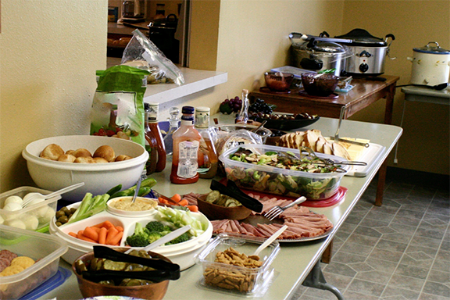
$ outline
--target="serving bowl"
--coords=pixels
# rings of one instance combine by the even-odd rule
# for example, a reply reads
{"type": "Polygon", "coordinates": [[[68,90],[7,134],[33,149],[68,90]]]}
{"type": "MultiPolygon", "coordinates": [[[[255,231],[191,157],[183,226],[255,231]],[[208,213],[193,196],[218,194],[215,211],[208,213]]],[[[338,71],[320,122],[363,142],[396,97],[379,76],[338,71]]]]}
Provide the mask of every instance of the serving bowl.
{"type": "Polygon", "coordinates": [[[335,91],[339,81],[338,77],[332,74],[302,73],[302,82],[305,92],[310,95],[322,97],[326,97],[330,95],[335,91]]]}
{"type": "Polygon", "coordinates": [[[280,92],[289,90],[290,87],[294,79],[294,75],[290,73],[276,72],[265,72],[264,75],[266,85],[270,90],[280,92]]]}
{"type": "MultiPolygon", "coordinates": [[[[165,280],[158,283],[136,286],[116,286],[106,285],[87,280],[82,275],[77,272],[75,265],[76,261],[82,260],[87,266],[94,257],[94,252],[90,252],[80,256],[80,257],[76,259],[72,265],[72,270],[76,276],[79,288],[82,295],[84,298],[109,295],[114,296],[124,296],[143,299],[159,300],[163,298],[168,290],[169,280],[165,280]]],[[[148,254],[152,257],[161,259],[166,261],[171,262],[167,257],[157,253],[149,251],[148,254]]],[[[126,248],[121,248],[114,250],[118,251],[126,251],[126,248]]]]}
{"type": "Polygon", "coordinates": [[[250,215],[252,211],[243,205],[239,206],[231,207],[227,207],[210,203],[205,200],[207,195],[201,195],[197,200],[197,204],[199,208],[199,211],[203,213],[210,220],[218,220],[222,219],[237,220],[242,220],[246,218],[250,215]]]}
{"type": "Polygon", "coordinates": [[[62,195],[63,200],[74,202],[81,201],[87,192],[97,195],[103,194],[113,187],[121,183],[123,189],[128,188],[135,184],[141,175],[149,154],[140,144],[124,139],[99,136],[83,135],[70,135],[68,136],[58,136],[41,139],[28,144],[22,152],[22,156],[26,159],[29,173],[31,177],[37,186],[43,189],[54,191],[71,185],[76,183],[85,182],[84,186],[78,188],[62,195]],[[116,154],[128,155],[134,158],[128,160],[106,163],[74,163],[55,161],[38,157],[44,148],[51,144],[55,144],[60,146],[65,151],[73,149],[85,148],[93,154],[98,147],[104,145],[108,145],[112,147],[116,154]]]}

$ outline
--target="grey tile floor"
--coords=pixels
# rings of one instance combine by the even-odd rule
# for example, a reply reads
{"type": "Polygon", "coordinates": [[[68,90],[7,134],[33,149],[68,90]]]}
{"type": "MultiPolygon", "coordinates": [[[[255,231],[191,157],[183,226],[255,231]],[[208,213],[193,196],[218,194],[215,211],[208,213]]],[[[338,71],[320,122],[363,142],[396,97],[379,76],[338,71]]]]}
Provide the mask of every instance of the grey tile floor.
{"type": "MultiPolygon", "coordinates": [[[[413,178],[401,172],[395,172],[389,176],[389,170],[382,207],[374,206],[377,179],[374,179],[350,215],[335,236],[333,248],[333,254],[330,264],[321,264],[326,281],[339,289],[346,300],[374,300],[379,299],[400,300],[439,300],[450,299],[450,215],[449,182],[446,176],[433,180],[424,172],[413,178]]],[[[294,299],[302,300],[337,299],[335,295],[328,291],[301,286],[296,292],[294,299]]]]}

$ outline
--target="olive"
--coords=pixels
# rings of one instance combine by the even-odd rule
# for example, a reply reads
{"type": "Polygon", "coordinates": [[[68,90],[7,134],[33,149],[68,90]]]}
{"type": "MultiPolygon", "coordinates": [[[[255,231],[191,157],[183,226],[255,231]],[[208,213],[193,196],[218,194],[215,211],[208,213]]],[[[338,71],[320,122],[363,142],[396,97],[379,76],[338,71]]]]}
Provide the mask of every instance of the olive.
{"type": "Polygon", "coordinates": [[[67,207],[63,207],[59,210],[65,213],[66,215],[66,213],[69,209],[67,207]]]}
{"type": "Polygon", "coordinates": [[[65,215],[65,213],[64,212],[60,210],[61,211],[57,211],[56,214],[55,213],[57,219],[60,218],[60,217],[65,215]]]}
{"type": "Polygon", "coordinates": [[[63,223],[67,223],[68,221],[68,217],[66,216],[61,216],[61,217],[57,219],[57,221],[63,223]]]}
{"type": "Polygon", "coordinates": [[[70,210],[70,214],[72,214],[78,209],[76,208],[71,208],[70,210]]]}
{"type": "Polygon", "coordinates": [[[58,227],[62,225],[62,224],[63,223],[59,222],[54,223],[57,225],[55,226],[59,226],[58,227]]]}

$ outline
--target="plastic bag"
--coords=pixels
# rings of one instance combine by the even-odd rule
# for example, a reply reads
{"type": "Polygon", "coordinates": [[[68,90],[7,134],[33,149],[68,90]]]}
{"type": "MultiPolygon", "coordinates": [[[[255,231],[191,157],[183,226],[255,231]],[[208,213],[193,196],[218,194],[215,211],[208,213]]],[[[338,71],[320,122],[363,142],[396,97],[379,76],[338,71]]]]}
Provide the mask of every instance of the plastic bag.
{"type": "Polygon", "coordinates": [[[157,46],[140,31],[137,29],[133,31],[133,36],[123,52],[121,64],[132,66],[146,70],[150,72],[148,83],[154,83],[173,82],[178,85],[184,84],[184,77],[180,70],[159,50],[157,46]],[[164,79],[170,80],[168,82],[164,79]]]}
{"type": "Polygon", "coordinates": [[[262,144],[262,138],[257,134],[253,132],[244,129],[240,129],[232,132],[220,131],[220,129],[217,133],[217,139],[214,143],[219,156],[227,150],[240,145],[247,144],[262,144]]]}
{"type": "Polygon", "coordinates": [[[97,71],[98,81],[98,85],[94,97],[91,110],[91,122],[90,135],[106,136],[122,138],[131,140],[145,146],[144,127],[144,110],[143,99],[147,85],[146,78],[149,73],[148,71],[124,65],[119,65],[101,71],[97,71]]]}

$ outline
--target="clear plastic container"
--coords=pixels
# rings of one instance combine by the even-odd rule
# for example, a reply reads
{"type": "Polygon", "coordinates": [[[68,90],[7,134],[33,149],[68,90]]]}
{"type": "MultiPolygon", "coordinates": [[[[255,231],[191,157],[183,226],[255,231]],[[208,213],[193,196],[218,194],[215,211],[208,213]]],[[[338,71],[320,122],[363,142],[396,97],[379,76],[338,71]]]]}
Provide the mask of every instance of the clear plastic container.
{"type": "Polygon", "coordinates": [[[216,257],[222,252],[229,250],[230,247],[241,255],[251,256],[254,252],[265,240],[264,238],[254,237],[238,234],[228,234],[222,233],[209,242],[205,249],[196,256],[196,262],[202,265],[203,271],[203,277],[200,281],[201,284],[207,287],[227,292],[242,294],[247,296],[258,297],[263,295],[274,278],[275,272],[271,266],[280,249],[278,241],[272,242],[269,246],[259,253],[259,261],[262,262],[261,266],[254,268],[241,266],[219,262],[216,262],[216,257]]]}
{"type": "Polygon", "coordinates": [[[23,186],[0,194],[0,224],[9,226],[18,227],[29,230],[48,231],[48,227],[49,223],[54,216],[56,212],[57,201],[62,198],[59,196],[55,196],[39,203],[15,211],[11,211],[3,209],[6,199],[11,196],[16,196],[23,198],[29,193],[40,193],[44,195],[52,193],[50,191],[33,187],[23,186]]]}
{"type": "MultiPolygon", "coordinates": [[[[263,154],[270,151],[274,151],[284,153],[289,152],[295,154],[298,158],[300,154],[299,150],[275,146],[255,144],[247,144],[228,149],[219,157],[224,166],[228,180],[233,180],[240,188],[245,189],[252,190],[264,193],[282,195],[292,197],[297,197],[304,196],[311,200],[320,200],[329,198],[337,193],[342,179],[346,172],[318,173],[312,173],[301,171],[297,171],[264,165],[259,165],[230,159],[230,155],[236,152],[239,148],[243,148],[263,154]]],[[[340,161],[343,159],[336,156],[316,153],[319,158],[328,158],[334,161],[340,161]]],[[[341,166],[342,169],[348,170],[348,166],[341,166]]]]}
{"type": "Polygon", "coordinates": [[[17,299],[30,292],[39,286],[57,273],[60,258],[68,249],[67,245],[62,239],[46,234],[0,225],[0,249],[4,250],[8,250],[20,256],[27,256],[36,261],[33,265],[18,273],[10,276],[3,276],[0,280],[0,299],[17,299]]]}

